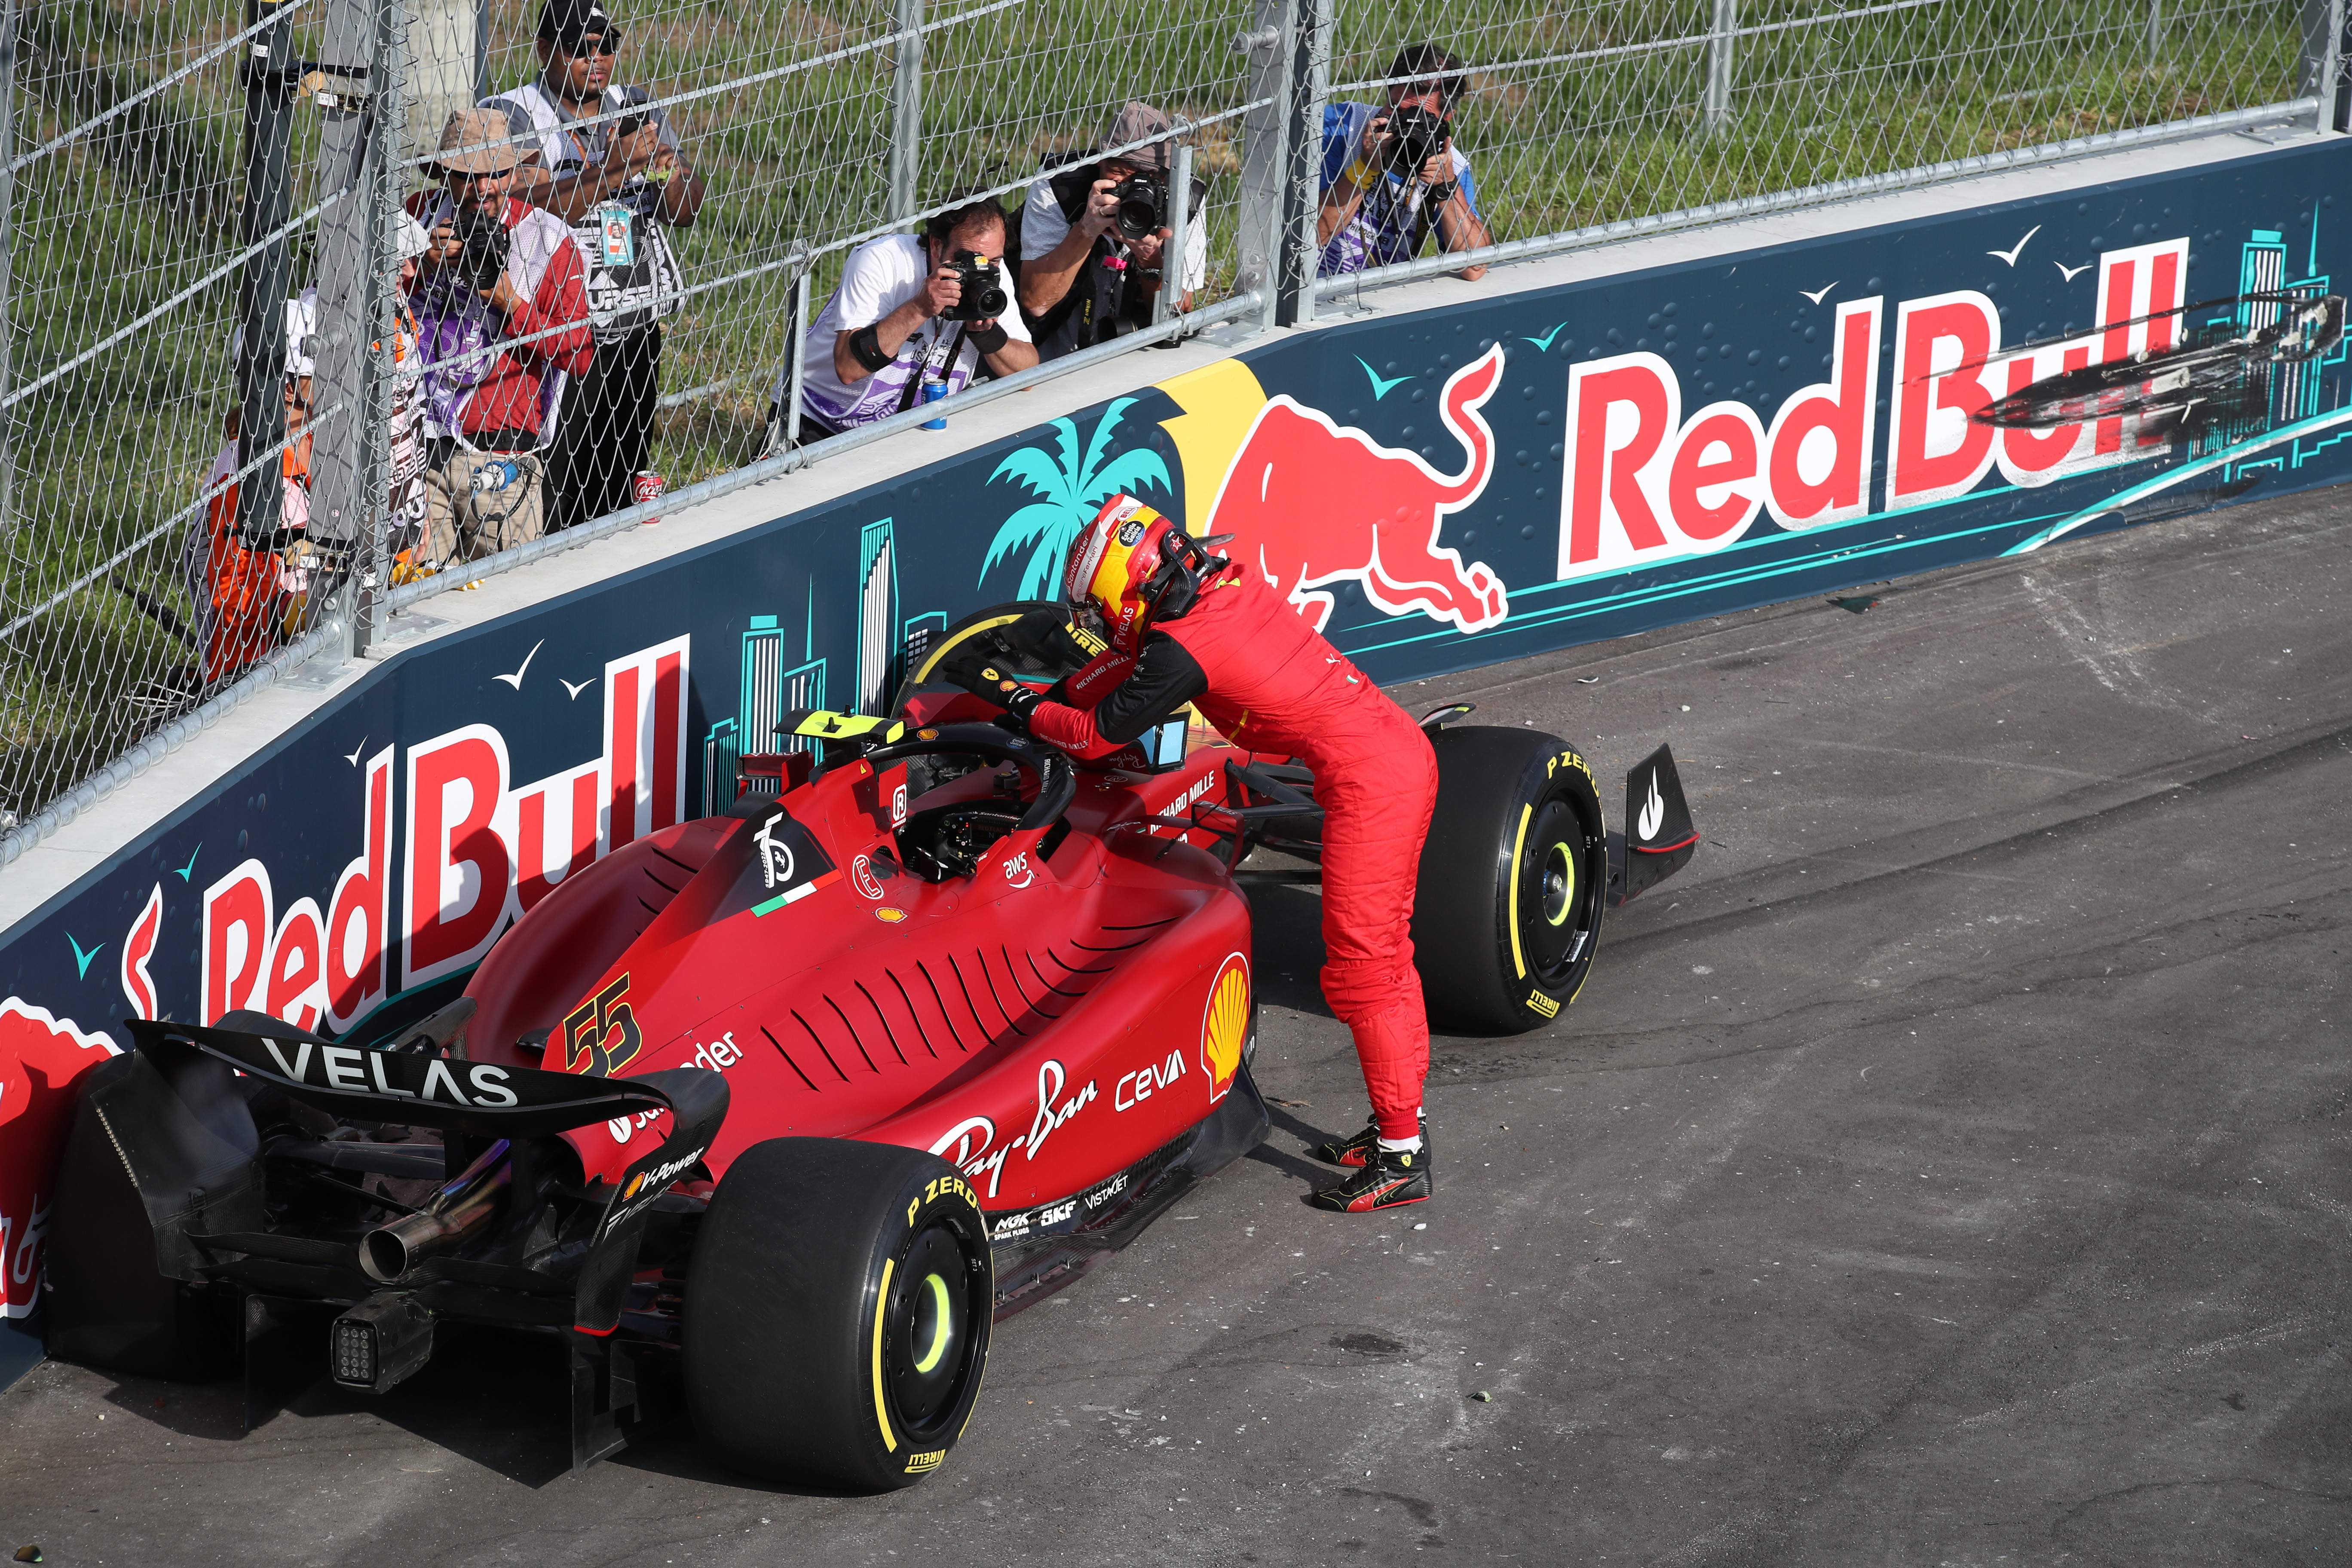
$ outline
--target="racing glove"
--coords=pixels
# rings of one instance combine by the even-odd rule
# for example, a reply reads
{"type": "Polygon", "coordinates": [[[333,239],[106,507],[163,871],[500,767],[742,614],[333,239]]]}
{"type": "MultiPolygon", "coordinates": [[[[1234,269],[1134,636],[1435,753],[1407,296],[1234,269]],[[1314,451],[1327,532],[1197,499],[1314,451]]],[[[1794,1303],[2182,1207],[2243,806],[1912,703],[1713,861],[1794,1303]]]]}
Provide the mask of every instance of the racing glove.
{"type": "Polygon", "coordinates": [[[1035,690],[975,655],[967,655],[948,661],[940,671],[944,679],[1004,710],[1009,716],[1021,721],[1024,731],[1032,711],[1044,700],[1035,690]]]}

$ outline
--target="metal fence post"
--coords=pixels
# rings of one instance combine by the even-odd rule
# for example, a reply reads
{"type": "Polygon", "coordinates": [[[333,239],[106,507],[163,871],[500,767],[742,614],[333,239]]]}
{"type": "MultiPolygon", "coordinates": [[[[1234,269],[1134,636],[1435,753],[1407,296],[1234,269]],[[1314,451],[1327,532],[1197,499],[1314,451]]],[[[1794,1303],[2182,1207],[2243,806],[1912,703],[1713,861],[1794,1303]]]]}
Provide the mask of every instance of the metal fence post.
{"type": "Polygon", "coordinates": [[[2146,37],[2147,63],[2152,69],[2161,63],[2164,31],[2163,0],[2148,0],[2146,37]]]}
{"type": "MultiPolygon", "coordinates": [[[[245,339],[237,363],[240,468],[285,443],[286,419],[281,386],[286,368],[285,313],[290,248],[287,237],[268,238],[287,224],[290,210],[289,143],[295,86],[290,26],[281,0],[248,0],[246,20],[250,27],[275,16],[275,23],[255,35],[243,65],[245,103],[244,239],[250,253],[240,272],[239,316],[245,339]]],[[[282,489],[266,471],[238,487],[237,521],[240,535],[250,541],[275,533],[282,523],[282,489]]]]}
{"type": "Polygon", "coordinates": [[[393,380],[397,372],[398,324],[395,300],[400,264],[397,224],[407,132],[405,85],[410,64],[404,46],[413,21],[406,0],[377,0],[372,101],[367,121],[365,185],[366,247],[361,305],[365,330],[362,342],[357,481],[355,547],[350,565],[352,654],[362,658],[377,635],[390,568],[389,450],[393,380]]]}
{"type": "MultiPolygon", "coordinates": [[[[1169,238],[1162,252],[1160,286],[1154,298],[1150,321],[1157,326],[1172,314],[1181,312],[1190,232],[1194,218],[1191,209],[1191,190],[1193,148],[1188,142],[1179,142],[1173,148],[1169,195],[1169,238]]],[[[1178,134],[1188,135],[1192,131],[1189,123],[1179,122],[1178,134]]]]}
{"type": "Polygon", "coordinates": [[[1730,119],[1738,0],[1714,0],[1707,55],[1702,128],[1712,135],[1730,119]]]}
{"type": "Polygon", "coordinates": [[[1243,123],[1244,147],[1239,200],[1237,291],[1260,295],[1256,323],[1263,330],[1276,325],[1284,222],[1288,190],[1286,132],[1291,115],[1290,80],[1297,52],[1287,45],[1295,36],[1296,0],[1255,0],[1253,29],[1235,37],[1234,47],[1250,59],[1249,100],[1257,105],[1247,111],[1243,123]]]}
{"type": "Polygon", "coordinates": [[[2347,84],[2343,79],[2344,0],[2304,0],[2301,11],[2301,57],[2297,78],[2297,95],[2316,97],[2319,100],[2314,126],[2315,131],[2352,129],[2347,123],[2347,84]]]}
{"type": "Polygon", "coordinates": [[[907,222],[918,209],[920,163],[922,41],[923,0],[896,0],[898,36],[889,90],[889,141],[886,219],[894,223],[907,222]]]}
{"type": "Polygon", "coordinates": [[[1316,244],[1322,162],[1322,127],[1333,35],[1333,0],[1296,0],[1288,99],[1284,228],[1276,319],[1278,325],[1296,326],[1311,322],[1314,313],[1314,287],[1321,247],[1316,244]]]}
{"type": "Polygon", "coordinates": [[[793,350],[790,363],[788,400],[782,411],[782,426],[779,449],[790,449],[798,446],[803,392],[813,270],[811,260],[803,253],[794,272],[792,291],[793,327],[791,339],[793,350]]]}
{"type": "Polygon", "coordinates": [[[12,263],[15,234],[14,174],[15,141],[14,119],[16,58],[16,0],[0,0],[0,542],[13,535],[14,411],[4,404],[13,383],[12,263]]]}
{"type": "MultiPolygon", "coordinates": [[[[320,59],[310,83],[321,108],[316,187],[322,195],[341,192],[341,199],[319,220],[315,324],[307,355],[315,363],[311,540],[354,561],[366,551],[381,497],[371,497],[365,482],[368,449],[383,424],[380,405],[371,420],[370,392],[378,389],[371,363],[375,323],[370,307],[377,245],[375,126],[381,50],[377,12],[396,0],[329,0],[320,40],[320,59]]],[[[315,625],[322,607],[314,600],[310,611],[315,625]]]]}

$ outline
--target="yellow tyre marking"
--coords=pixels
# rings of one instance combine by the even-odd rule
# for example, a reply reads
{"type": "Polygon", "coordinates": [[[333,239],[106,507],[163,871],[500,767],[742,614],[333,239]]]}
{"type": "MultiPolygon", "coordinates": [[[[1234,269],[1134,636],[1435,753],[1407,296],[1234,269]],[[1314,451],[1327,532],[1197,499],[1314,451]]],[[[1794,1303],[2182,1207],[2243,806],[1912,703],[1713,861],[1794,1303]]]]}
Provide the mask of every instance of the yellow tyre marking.
{"type": "Polygon", "coordinates": [[[938,1364],[947,1347],[950,1317],[950,1293],[944,1280],[936,1273],[927,1276],[925,1283],[931,1292],[936,1320],[934,1339],[929,1348],[914,1365],[914,1372],[927,1374],[938,1364]]]}
{"type": "Polygon", "coordinates": [[[887,1412],[882,1377],[882,1353],[888,1308],[890,1285],[896,1259],[886,1259],[877,1299],[872,1352],[872,1385],[877,1423],[887,1451],[895,1453],[898,1447],[887,1412]]]}
{"type": "Polygon", "coordinates": [[[987,620],[969,627],[955,642],[944,644],[929,657],[919,668],[913,678],[914,683],[920,684],[927,682],[932,672],[948,656],[971,638],[987,630],[1012,624],[1024,617],[1020,615],[1007,615],[987,620]]]}
{"type": "Polygon", "coordinates": [[[1528,973],[1523,957],[1517,919],[1519,872],[1526,834],[1532,816],[1532,804],[1523,806],[1522,816],[1517,832],[1509,873],[1508,901],[1508,925],[1516,974],[1524,979],[1528,973]]]}

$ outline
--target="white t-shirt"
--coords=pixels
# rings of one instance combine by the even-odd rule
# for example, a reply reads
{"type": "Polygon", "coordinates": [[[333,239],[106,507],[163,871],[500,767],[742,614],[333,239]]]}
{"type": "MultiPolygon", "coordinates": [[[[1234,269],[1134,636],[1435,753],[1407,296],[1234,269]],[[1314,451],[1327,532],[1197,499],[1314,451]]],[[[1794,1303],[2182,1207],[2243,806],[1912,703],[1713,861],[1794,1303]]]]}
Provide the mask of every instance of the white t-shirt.
{"type": "MultiPolygon", "coordinates": [[[[968,340],[973,323],[931,319],[908,339],[890,365],[856,384],[845,384],[835,372],[834,352],[835,338],[876,324],[922,292],[932,268],[924,240],[914,236],[888,236],[857,247],[849,257],[840,283],[811,328],[803,349],[804,411],[838,432],[898,414],[912,377],[945,382],[950,396],[970,384],[978,368],[979,352],[968,340]]],[[[997,323],[1015,342],[1033,341],[1016,306],[1009,306],[997,323]]],[[[789,368],[778,377],[773,395],[779,405],[790,395],[789,368]]],[[[1009,298],[1013,284],[1007,275],[1002,280],[1009,298]]]]}
{"type": "MultiPolygon", "coordinates": [[[[1024,262],[1044,257],[1064,239],[1073,226],[1065,216],[1053,191],[1050,174],[1034,180],[1026,191],[1022,220],[1022,256],[1024,262]]],[[[1182,288],[1187,292],[1197,292],[1206,286],[1208,254],[1206,227],[1196,205],[1191,211],[1186,239],[1182,288]]]]}

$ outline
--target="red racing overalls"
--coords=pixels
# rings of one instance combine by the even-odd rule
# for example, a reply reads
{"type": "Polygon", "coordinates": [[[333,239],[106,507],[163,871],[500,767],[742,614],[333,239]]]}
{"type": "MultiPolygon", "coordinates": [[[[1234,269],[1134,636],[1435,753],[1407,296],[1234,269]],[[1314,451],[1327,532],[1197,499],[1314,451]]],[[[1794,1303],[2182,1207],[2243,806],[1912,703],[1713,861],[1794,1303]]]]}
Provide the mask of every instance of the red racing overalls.
{"type": "Polygon", "coordinates": [[[1062,683],[1070,704],[1048,700],[1029,715],[1033,733],[1081,757],[1105,756],[1188,701],[1234,744],[1251,751],[1295,756],[1313,772],[1313,797],[1323,809],[1323,991],[1334,1013],[1351,1030],[1382,1137],[1415,1138],[1429,1058],[1428,1028],[1409,929],[1421,855],[1436,795],[1436,763],[1430,742],[1415,723],[1255,574],[1230,565],[1206,580],[1193,606],[1181,618],[1152,624],[1136,658],[1105,653],[1062,683]]]}

